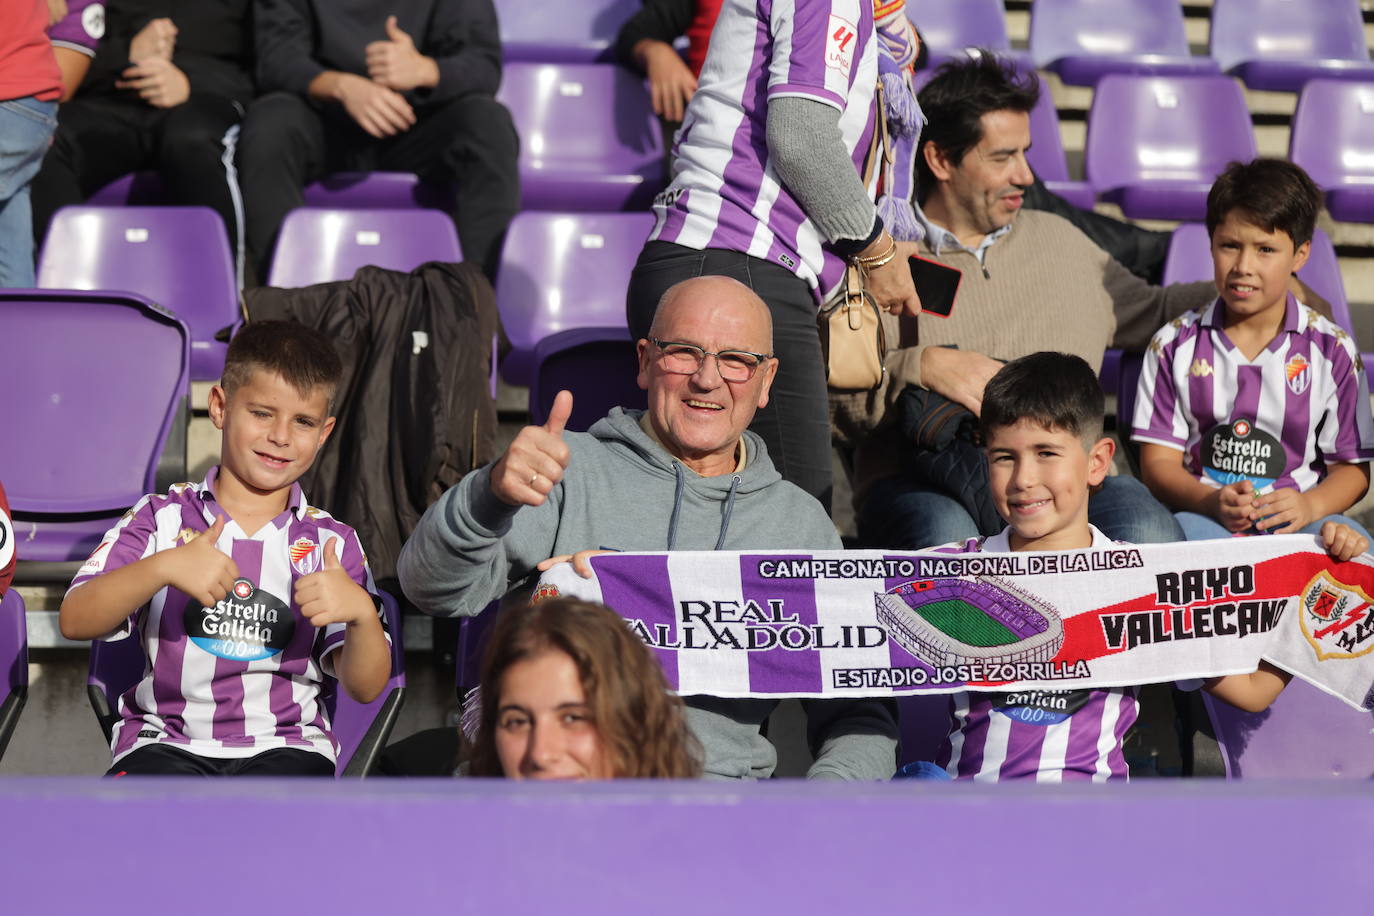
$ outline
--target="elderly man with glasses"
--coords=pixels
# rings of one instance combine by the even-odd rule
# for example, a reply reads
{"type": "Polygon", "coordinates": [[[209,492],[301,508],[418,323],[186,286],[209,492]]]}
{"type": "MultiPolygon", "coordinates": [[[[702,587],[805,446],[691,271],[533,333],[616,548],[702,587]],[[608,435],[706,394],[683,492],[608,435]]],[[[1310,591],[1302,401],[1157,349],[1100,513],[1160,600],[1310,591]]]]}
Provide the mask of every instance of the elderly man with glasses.
{"type": "MultiPolygon", "coordinates": [[[[781,478],[759,436],[745,430],[757,409],[767,404],[776,368],[769,310],[748,287],[728,277],[708,276],[683,281],[664,293],[648,336],[638,342],[638,383],[649,393],[646,412],[614,409],[586,433],[563,431],[573,403],[571,393],[560,392],[546,425],[525,427],[497,462],[467,476],[428,510],[401,554],[398,569],[404,592],[421,610],[434,615],[474,615],[517,582],[559,561],[570,560],[585,573],[587,556],[597,550],[828,549],[841,547],[838,535],[819,502],[781,478]]],[[[897,729],[891,706],[881,701],[804,700],[813,760],[811,778],[884,779],[893,775],[897,729]]],[[[769,778],[777,764],[776,750],[760,732],[776,700],[687,697],[689,724],[703,745],[708,778],[769,778]]]]}

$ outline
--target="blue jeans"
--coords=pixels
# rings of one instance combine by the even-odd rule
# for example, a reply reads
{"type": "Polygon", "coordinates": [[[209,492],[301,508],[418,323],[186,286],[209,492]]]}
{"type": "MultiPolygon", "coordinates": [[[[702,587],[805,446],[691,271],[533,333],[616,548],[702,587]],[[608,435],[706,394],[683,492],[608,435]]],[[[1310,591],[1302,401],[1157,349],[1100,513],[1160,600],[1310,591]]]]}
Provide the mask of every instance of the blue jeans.
{"type": "Polygon", "coordinates": [[[32,220],[29,191],[29,183],[38,170],[55,129],[57,104],[28,97],[0,102],[0,288],[32,288],[35,282],[32,220]]]}
{"type": "MultiPolygon", "coordinates": [[[[1228,538],[1233,535],[1215,519],[1201,514],[1189,512],[1177,512],[1175,516],[1184,533],[1186,541],[1228,538]]],[[[1296,533],[1319,535],[1324,522],[1331,521],[1348,526],[1367,539],[1373,540],[1362,525],[1349,517],[1337,514],[1332,514],[1309,524],[1296,533]]]]}
{"type": "MultiPolygon", "coordinates": [[[[995,533],[978,531],[975,521],[956,500],[942,492],[931,489],[902,477],[890,477],[875,483],[858,514],[858,531],[861,544],[866,547],[918,549],[995,533]]],[[[1100,490],[1090,496],[1088,507],[1089,522],[1110,538],[1131,543],[1158,543],[1184,540],[1183,531],[1169,510],[1157,501],[1140,481],[1131,476],[1106,477],[1100,490]]]]}

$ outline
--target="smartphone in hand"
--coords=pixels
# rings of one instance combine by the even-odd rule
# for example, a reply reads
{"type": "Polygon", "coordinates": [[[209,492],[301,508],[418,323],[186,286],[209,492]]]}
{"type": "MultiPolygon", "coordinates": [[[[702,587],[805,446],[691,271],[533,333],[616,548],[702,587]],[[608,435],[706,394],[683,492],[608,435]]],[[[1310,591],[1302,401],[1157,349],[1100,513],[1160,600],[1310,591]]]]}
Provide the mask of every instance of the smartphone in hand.
{"type": "Polygon", "coordinates": [[[910,272],[924,312],[942,317],[949,317],[952,312],[963,273],[958,269],[913,254],[909,259],[910,272]]]}

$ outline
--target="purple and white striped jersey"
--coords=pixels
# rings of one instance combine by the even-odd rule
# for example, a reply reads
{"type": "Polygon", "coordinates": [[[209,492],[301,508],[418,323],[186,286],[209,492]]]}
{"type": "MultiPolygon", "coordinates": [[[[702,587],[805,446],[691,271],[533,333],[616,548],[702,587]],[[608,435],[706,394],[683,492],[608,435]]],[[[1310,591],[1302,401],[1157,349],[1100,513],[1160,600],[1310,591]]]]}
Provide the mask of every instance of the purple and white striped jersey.
{"type": "Polygon", "coordinates": [[[806,281],[821,302],[844,277],[844,261],[823,247],[824,239],[776,174],[767,149],[766,113],[769,100],[788,96],[812,99],[840,110],[839,131],[860,175],[875,125],[874,95],[878,69],[872,3],[868,0],[725,0],[713,31],[704,67],[675,142],[672,185],[655,199],[656,224],[649,237],[698,250],[712,248],[732,250],[782,265],[806,281]]]}
{"type": "Polygon", "coordinates": [[[1304,492],[1322,481],[1330,463],[1364,463],[1374,458],[1374,427],[1366,375],[1353,341],[1343,329],[1299,303],[1290,293],[1283,326],[1272,342],[1251,362],[1230,341],[1223,328],[1224,306],[1219,300],[1204,309],[1189,312],[1159,330],[1152,339],[1140,379],[1131,438],[1183,451],[1184,467],[1200,481],[1216,487],[1247,478],[1260,491],[1291,487],[1304,492]]]}
{"type": "Polygon", "coordinates": [[[100,40],[105,33],[105,7],[102,0],[68,0],[66,16],[49,28],[49,37],[54,47],[66,48],[93,57],[100,40]]]}
{"type": "Polygon", "coordinates": [[[172,587],[164,587],[105,640],[128,637],[131,624],[138,625],[147,661],[143,679],[121,697],[111,745],[114,761],[147,743],[166,742],[203,756],[217,758],[248,757],[276,747],[298,747],[336,759],[336,749],[319,695],[323,675],[332,673],[329,655],[344,643],[345,623],[314,628],[293,603],[295,579],[322,569],[324,550],[334,551],[353,580],[375,596],[376,590],[355,531],[323,511],[307,505],[299,484],[292,485],[287,510],[250,537],[217,506],[214,489],[218,468],[212,468],[202,484],[176,484],[164,495],[147,495],[112,528],[72,581],[72,589],[98,575],[185,543],[211,527],[217,514],[227,517],[217,548],[233,557],[240,574],[230,594],[210,609],[172,587]]]}
{"type": "MultiPolygon", "coordinates": [[[[949,695],[950,730],[934,760],[953,778],[992,782],[1030,778],[1041,782],[1126,780],[1129,774],[1121,743],[1138,716],[1138,687],[1130,686],[1104,689],[1030,690],[1018,693],[962,692],[949,695]]],[[[1011,552],[1008,529],[997,535],[934,548],[938,552],[965,553],[981,552],[998,553],[1011,552]]],[[[1092,548],[1110,547],[1117,543],[1092,527],[1092,548]]]]}

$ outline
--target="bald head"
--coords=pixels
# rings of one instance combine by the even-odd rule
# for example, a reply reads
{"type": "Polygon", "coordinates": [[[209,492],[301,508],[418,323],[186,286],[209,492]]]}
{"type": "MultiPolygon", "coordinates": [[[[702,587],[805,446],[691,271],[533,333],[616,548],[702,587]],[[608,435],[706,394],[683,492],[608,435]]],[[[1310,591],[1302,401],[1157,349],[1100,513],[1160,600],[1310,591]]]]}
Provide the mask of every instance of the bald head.
{"type": "Polygon", "coordinates": [[[669,288],[659,300],[648,336],[663,339],[678,339],[675,329],[684,315],[711,312],[738,317],[750,340],[734,343],[735,348],[770,354],[773,350],[771,315],[766,305],[749,287],[735,279],[723,276],[701,276],[682,281],[669,288]]]}

